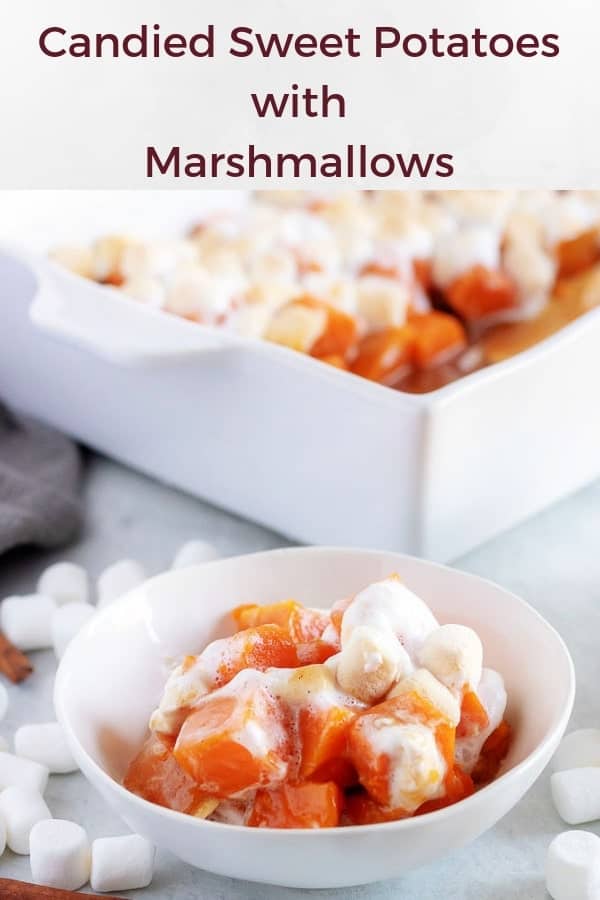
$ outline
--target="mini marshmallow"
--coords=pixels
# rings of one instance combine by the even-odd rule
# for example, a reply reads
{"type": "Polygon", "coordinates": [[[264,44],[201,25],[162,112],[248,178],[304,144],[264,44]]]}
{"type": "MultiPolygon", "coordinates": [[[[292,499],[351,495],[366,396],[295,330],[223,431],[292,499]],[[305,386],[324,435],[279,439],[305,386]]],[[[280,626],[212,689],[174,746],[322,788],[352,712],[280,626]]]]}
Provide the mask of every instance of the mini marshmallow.
{"type": "Polygon", "coordinates": [[[7,844],[13,852],[23,855],[29,854],[29,842],[31,830],[39,822],[53,818],[42,796],[38,791],[18,786],[12,786],[7,788],[0,793],[0,819],[4,820],[6,826],[7,844]]]}
{"type": "Polygon", "coordinates": [[[147,576],[144,569],[140,563],[131,559],[125,559],[117,562],[105,569],[98,578],[98,606],[102,607],[113,602],[145,581],[147,576]]]}
{"type": "Polygon", "coordinates": [[[594,767],[584,767],[558,772],[552,775],[550,781],[552,797],[557,811],[563,820],[572,826],[600,819],[600,768],[594,767]]]}
{"type": "Polygon", "coordinates": [[[14,739],[16,755],[34,761],[43,765],[53,774],[65,774],[76,771],[78,767],[68,747],[62,727],[57,721],[45,723],[24,725],[17,729],[14,739]]]}
{"type": "Polygon", "coordinates": [[[21,596],[12,596],[5,599],[0,609],[0,615],[1,629],[9,640],[22,650],[29,651],[48,648],[52,645],[51,628],[52,617],[57,605],[53,598],[42,594],[32,594],[21,596]]]}
{"type": "Polygon", "coordinates": [[[552,760],[552,772],[558,772],[578,768],[600,766],[600,729],[588,728],[574,731],[563,738],[552,760]]]}
{"type": "Polygon", "coordinates": [[[46,790],[49,772],[47,767],[33,760],[23,758],[7,752],[0,752],[0,790],[12,786],[16,786],[37,791],[41,794],[46,790]]]}
{"type": "Polygon", "coordinates": [[[342,621],[342,647],[346,644],[354,627],[366,625],[395,635],[411,657],[422,645],[429,634],[439,626],[433,614],[423,601],[400,582],[396,575],[379,582],[373,583],[357,594],[345,611],[342,621]]]}
{"type": "Polygon", "coordinates": [[[30,862],[33,881],[38,884],[69,891],[77,891],[89,881],[91,866],[91,849],[86,832],[81,826],[71,821],[58,819],[49,819],[35,823],[30,832],[30,862]]]}
{"type": "Polygon", "coordinates": [[[554,900],[596,900],[600,895],[600,838],[591,833],[583,831],[566,831],[554,838],[548,849],[545,870],[547,891],[554,900]]]}
{"type": "Polygon", "coordinates": [[[451,690],[461,694],[464,687],[477,688],[481,679],[483,658],[482,642],[474,630],[465,626],[448,624],[441,626],[429,634],[419,653],[419,663],[433,674],[451,690]]]}
{"type": "Polygon", "coordinates": [[[219,558],[219,554],[216,548],[208,542],[201,540],[190,540],[182,545],[177,552],[172,563],[172,568],[175,569],[183,568],[211,561],[219,558]]]}
{"type": "Polygon", "coordinates": [[[8,693],[4,685],[5,684],[0,683],[0,720],[4,718],[8,709],[9,701],[8,693]]]}
{"type": "Polygon", "coordinates": [[[58,608],[53,615],[51,625],[52,643],[56,657],[60,659],[63,655],[69,643],[82,627],[94,616],[96,609],[90,603],[67,603],[58,608]]]}
{"type": "Polygon", "coordinates": [[[456,231],[444,234],[438,238],[434,251],[432,273],[435,284],[443,289],[448,288],[455,280],[475,266],[480,265],[490,269],[498,269],[500,264],[500,241],[496,231],[487,227],[479,225],[460,228],[456,231]]]}
{"type": "Polygon", "coordinates": [[[155,849],[152,844],[140,835],[134,834],[125,836],[96,839],[92,845],[92,858],[90,884],[93,891],[102,892],[126,891],[148,886],[152,880],[155,849]]]}
{"type": "Polygon", "coordinates": [[[297,303],[291,303],[277,311],[269,324],[265,337],[269,341],[286,346],[301,352],[308,352],[325,331],[327,324],[327,311],[323,308],[315,308],[297,303]]]}
{"type": "Polygon", "coordinates": [[[86,570],[81,566],[68,562],[59,562],[45,569],[38,581],[37,588],[38,593],[52,597],[59,605],[69,602],[87,602],[89,590],[89,580],[86,570]]]}
{"type": "Polygon", "coordinates": [[[411,671],[412,665],[408,655],[394,634],[363,625],[357,627],[352,631],[337,660],[336,676],[340,687],[347,693],[366,703],[372,703],[386,694],[394,683],[399,678],[411,671]]]}
{"type": "Polygon", "coordinates": [[[366,275],[359,279],[357,284],[358,298],[358,312],[374,330],[404,324],[411,297],[410,286],[396,279],[374,275],[366,275]]]}

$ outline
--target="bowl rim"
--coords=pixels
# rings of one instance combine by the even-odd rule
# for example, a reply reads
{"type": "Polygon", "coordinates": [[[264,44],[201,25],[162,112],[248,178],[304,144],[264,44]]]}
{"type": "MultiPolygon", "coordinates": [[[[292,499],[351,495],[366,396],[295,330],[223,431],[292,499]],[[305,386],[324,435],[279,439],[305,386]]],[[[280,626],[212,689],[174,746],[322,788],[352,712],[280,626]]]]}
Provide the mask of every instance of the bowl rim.
{"type": "MultiPolygon", "coordinates": [[[[408,554],[371,549],[328,545],[324,546],[291,546],[221,558],[189,568],[205,571],[206,567],[214,568],[235,560],[271,558],[277,556],[343,555],[348,553],[361,556],[392,556],[438,570],[450,571],[471,581],[488,585],[500,590],[533,616],[555,641],[567,667],[568,679],[567,699],[560,713],[556,714],[540,741],[524,759],[470,796],[444,808],[417,816],[386,822],[361,825],[333,826],[315,829],[262,827],[255,829],[248,826],[217,822],[198,818],[151,802],[131,792],[109,774],[85,750],[75,732],[63,703],[62,686],[67,676],[71,646],[93,628],[96,616],[75,636],[60,662],[57,672],[54,689],[54,703],[58,721],[67,733],[76,759],[85,761],[81,771],[89,782],[86,770],[92,770],[98,781],[130,803],[168,821],[187,822],[190,828],[217,834],[234,831],[239,834],[259,832],[283,840],[286,835],[304,835],[309,841],[322,832],[349,835],[359,833],[397,830],[401,831],[422,828],[434,819],[439,822],[452,817],[459,811],[475,810],[482,803],[482,799],[500,791],[508,784],[516,784],[527,770],[545,755],[548,749],[565,731],[573,709],[576,687],[575,669],[568,647],[559,633],[533,606],[516,594],[488,578],[408,554]]],[[[179,570],[167,570],[147,580],[144,585],[168,579],[179,570]]],[[[121,606],[143,586],[139,586],[115,602],[121,606]]],[[[111,604],[96,614],[107,619],[115,604],[111,604]]]]}

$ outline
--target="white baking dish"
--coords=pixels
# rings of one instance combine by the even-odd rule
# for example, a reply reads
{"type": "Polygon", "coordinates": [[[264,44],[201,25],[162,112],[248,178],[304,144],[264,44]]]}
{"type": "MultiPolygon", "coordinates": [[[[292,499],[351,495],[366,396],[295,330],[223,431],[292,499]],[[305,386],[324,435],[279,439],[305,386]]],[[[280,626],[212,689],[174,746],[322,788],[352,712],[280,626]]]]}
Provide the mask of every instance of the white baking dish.
{"type": "Polygon", "coordinates": [[[593,311],[529,351],[424,396],[406,395],[342,372],[287,349],[200,326],[142,307],[114,290],[85,281],[39,258],[25,263],[8,252],[0,255],[0,394],[15,407],[50,422],[89,445],[174,485],[301,541],[367,546],[403,551],[443,561],[454,558],[586,483],[600,473],[600,420],[597,397],[600,380],[600,310],[593,311]]]}

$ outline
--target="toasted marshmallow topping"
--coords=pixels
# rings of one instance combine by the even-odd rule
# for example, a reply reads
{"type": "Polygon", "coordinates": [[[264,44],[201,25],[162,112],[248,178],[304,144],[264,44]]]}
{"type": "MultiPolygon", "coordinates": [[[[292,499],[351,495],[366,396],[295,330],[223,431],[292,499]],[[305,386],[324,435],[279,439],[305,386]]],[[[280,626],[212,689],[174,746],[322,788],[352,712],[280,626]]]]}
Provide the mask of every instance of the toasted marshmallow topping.
{"type": "Polygon", "coordinates": [[[391,631],[387,632],[364,624],[353,629],[341,652],[337,657],[337,680],[343,690],[366,703],[372,703],[384,696],[398,679],[412,670],[412,664],[406,651],[391,631]]]}

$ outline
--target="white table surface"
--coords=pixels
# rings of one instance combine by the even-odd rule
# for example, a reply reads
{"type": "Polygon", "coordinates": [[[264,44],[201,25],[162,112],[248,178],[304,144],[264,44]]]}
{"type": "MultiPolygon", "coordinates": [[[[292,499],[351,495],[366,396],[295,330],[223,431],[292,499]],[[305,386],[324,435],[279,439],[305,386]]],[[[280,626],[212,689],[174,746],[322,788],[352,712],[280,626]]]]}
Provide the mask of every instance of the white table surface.
{"type": "MultiPolygon", "coordinates": [[[[550,802],[548,777],[545,773],[514,811],[472,845],[442,861],[412,873],[401,880],[340,891],[299,891],[233,881],[195,870],[159,851],[153,886],[135,894],[142,900],[289,900],[303,896],[318,900],[392,900],[494,900],[546,898],[542,874],[546,846],[563,827],[550,802]]],[[[600,481],[535,518],[460,559],[455,565],[497,581],[534,604],[563,635],[572,653],[578,677],[578,690],[572,728],[600,724],[600,703],[598,637],[600,622],[600,481]]],[[[224,556],[286,545],[282,537],[218,510],[106,460],[91,455],[87,462],[85,479],[86,529],[78,542],[68,550],[52,554],[33,551],[17,551],[0,560],[0,597],[33,590],[39,572],[51,562],[64,557],[85,565],[94,578],[109,563],[125,556],[139,558],[151,574],[166,568],[180,543],[194,536],[212,540],[224,556]]],[[[127,831],[80,775],[52,776],[46,796],[54,816],[78,820],[93,838],[127,831]]],[[[0,733],[10,740],[19,723],[54,719],[51,697],[55,662],[51,652],[34,653],[35,673],[24,685],[10,688],[11,702],[7,717],[0,725],[0,733]]],[[[0,876],[28,879],[30,862],[7,851],[0,861],[0,876]]]]}

